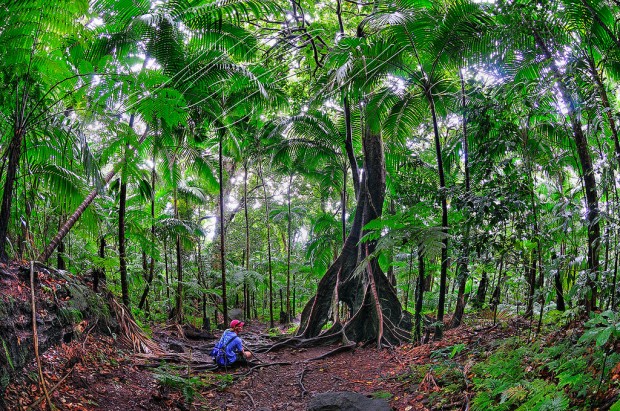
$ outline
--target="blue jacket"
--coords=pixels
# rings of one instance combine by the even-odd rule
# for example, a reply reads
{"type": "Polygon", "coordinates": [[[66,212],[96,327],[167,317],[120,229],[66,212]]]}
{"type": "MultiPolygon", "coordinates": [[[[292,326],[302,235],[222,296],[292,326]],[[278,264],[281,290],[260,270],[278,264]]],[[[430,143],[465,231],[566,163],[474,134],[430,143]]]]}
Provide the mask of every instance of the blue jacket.
{"type": "Polygon", "coordinates": [[[218,365],[225,366],[232,364],[237,360],[237,353],[241,353],[243,350],[242,345],[242,341],[233,330],[227,329],[223,334],[213,350],[212,350],[210,355],[214,358],[214,360],[218,365]]]}

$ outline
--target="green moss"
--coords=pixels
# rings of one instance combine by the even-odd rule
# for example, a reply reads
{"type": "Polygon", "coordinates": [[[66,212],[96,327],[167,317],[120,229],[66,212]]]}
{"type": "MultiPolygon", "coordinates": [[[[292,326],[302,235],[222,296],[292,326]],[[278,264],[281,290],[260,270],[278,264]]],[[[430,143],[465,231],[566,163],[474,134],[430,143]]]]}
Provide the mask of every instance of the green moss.
{"type": "Polygon", "coordinates": [[[14,370],[14,366],[13,362],[11,358],[10,352],[7,345],[5,340],[1,338],[0,339],[0,341],[1,339],[4,350],[4,354],[5,354],[6,361],[10,366],[12,370],[14,370]]]}
{"type": "Polygon", "coordinates": [[[83,315],[81,311],[75,308],[69,307],[64,307],[59,309],[59,315],[66,323],[71,324],[77,324],[83,320],[83,315]]]}

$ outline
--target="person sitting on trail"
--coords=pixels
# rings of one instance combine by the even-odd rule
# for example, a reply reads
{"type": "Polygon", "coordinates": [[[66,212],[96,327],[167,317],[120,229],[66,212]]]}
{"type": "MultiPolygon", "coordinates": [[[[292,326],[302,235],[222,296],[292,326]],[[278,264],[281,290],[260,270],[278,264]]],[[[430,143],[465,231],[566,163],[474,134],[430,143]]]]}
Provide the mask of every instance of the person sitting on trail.
{"type": "Polygon", "coordinates": [[[244,323],[236,319],[231,321],[229,329],[225,330],[220,339],[213,349],[210,354],[217,365],[226,367],[235,364],[244,363],[251,357],[251,352],[243,349],[242,339],[238,336],[243,330],[244,323]]]}

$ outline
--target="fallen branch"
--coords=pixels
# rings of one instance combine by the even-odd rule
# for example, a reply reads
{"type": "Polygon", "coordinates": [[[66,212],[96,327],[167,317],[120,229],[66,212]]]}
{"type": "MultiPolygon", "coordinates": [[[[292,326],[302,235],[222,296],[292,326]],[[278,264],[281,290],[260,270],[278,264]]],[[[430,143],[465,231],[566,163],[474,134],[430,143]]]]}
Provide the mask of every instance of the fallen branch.
{"type": "MultiPolygon", "coordinates": [[[[68,377],[71,374],[75,367],[76,363],[70,369],[54,386],[49,389],[49,394],[53,393],[68,377]]],[[[27,410],[31,410],[39,404],[45,397],[40,397],[32,403],[28,406],[27,405],[27,410]]]]}

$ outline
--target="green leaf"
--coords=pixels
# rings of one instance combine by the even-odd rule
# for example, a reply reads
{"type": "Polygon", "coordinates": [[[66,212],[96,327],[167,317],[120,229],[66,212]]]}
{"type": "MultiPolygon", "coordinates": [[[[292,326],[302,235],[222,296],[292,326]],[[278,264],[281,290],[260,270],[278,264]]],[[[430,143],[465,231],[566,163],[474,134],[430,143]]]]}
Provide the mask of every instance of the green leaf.
{"type": "Polygon", "coordinates": [[[620,411],[620,400],[619,400],[612,405],[609,410],[612,411],[620,411]]]}
{"type": "Polygon", "coordinates": [[[611,326],[604,328],[599,334],[596,339],[596,347],[600,347],[606,344],[610,337],[615,327],[611,326]]]}

